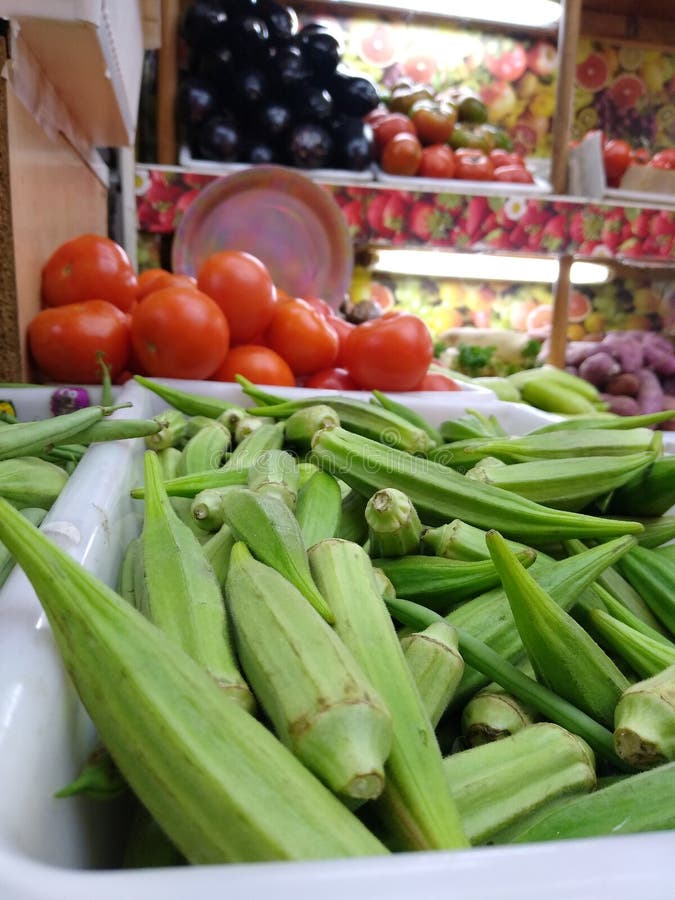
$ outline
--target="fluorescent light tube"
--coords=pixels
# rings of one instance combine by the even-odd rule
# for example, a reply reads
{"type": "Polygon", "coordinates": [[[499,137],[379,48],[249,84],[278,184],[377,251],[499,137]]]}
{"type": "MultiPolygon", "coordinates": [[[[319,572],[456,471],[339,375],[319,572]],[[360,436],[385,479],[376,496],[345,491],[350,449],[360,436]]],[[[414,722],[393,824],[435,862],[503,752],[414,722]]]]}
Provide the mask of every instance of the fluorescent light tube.
{"type": "MultiPolygon", "coordinates": [[[[468,3],[464,0],[417,0],[414,6],[405,0],[348,0],[353,5],[402,11],[406,13],[431,14],[447,18],[471,21],[478,21],[534,28],[555,27],[561,15],[561,4],[555,0],[472,0],[468,3]]],[[[332,0],[334,5],[341,0],[332,0]]]]}
{"type": "MultiPolygon", "coordinates": [[[[374,271],[392,274],[473,280],[542,283],[555,283],[559,274],[559,261],[554,258],[525,257],[521,256],[505,256],[494,254],[468,254],[437,251],[419,250],[377,249],[377,260],[373,267],[374,271]]],[[[576,262],[572,264],[571,281],[578,284],[605,283],[609,277],[609,268],[604,264],[576,262]]]]}

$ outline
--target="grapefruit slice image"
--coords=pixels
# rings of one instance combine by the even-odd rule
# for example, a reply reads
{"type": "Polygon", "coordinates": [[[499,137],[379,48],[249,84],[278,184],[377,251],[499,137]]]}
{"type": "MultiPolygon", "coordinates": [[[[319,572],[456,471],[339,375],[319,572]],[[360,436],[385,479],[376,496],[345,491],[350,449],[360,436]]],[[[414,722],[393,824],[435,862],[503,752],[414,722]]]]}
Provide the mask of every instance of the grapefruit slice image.
{"type": "Polygon", "coordinates": [[[576,80],[579,85],[588,90],[594,92],[599,90],[604,87],[607,83],[609,75],[609,71],[606,60],[598,53],[591,53],[583,60],[576,65],[576,80]]]}

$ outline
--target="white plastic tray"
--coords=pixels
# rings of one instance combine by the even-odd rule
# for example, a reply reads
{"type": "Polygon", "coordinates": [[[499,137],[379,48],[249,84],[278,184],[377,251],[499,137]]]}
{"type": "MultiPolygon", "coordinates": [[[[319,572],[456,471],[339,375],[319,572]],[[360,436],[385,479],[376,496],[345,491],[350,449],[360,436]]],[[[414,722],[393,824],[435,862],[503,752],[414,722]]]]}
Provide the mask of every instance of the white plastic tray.
{"type": "Polygon", "coordinates": [[[535,196],[549,194],[551,190],[551,184],[528,162],[528,166],[534,178],[534,183],[530,184],[525,183],[493,181],[489,180],[484,181],[463,179],[450,179],[432,178],[417,176],[398,176],[385,173],[379,166],[375,165],[374,170],[376,179],[379,184],[406,191],[425,191],[437,193],[447,193],[504,197],[514,195],[522,195],[535,196]]]}
{"type": "MultiPolygon", "coordinates": [[[[275,863],[122,871],[105,870],[109,860],[105,851],[116,828],[111,806],[51,796],[77,773],[96,736],[63,669],[37,598],[22,571],[15,570],[0,593],[0,782],[4,796],[0,808],[0,899],[11,900],[184,900],[189,896],[207,900],[317,900],[385,900],[454,897],[471,900],[596,900],[601,895],[617,900],[672,900],[672,862],[675,840],[673,832],[448,852],[402,854],[387,858],[298,863],[275,863]]],[[[128,490],[142,479],[142,441],[129,441],[94,446],[86,455],[42,526],[71,555],[109,583],[113,583],[123,548],[140,527],[141,503],[130,499],[128,490]]],[[[398,395],[436,424],[473,406],[495,416],[511,433],[523,433],[556,417],[518,404],[500,402],[487,393],[458,392],[445,395],[398,395]]],[[[166,406],[160,398],[131,382],[118,397],[134,405],[115,414],[130,417],[154,415],[166,406]]],[[[165,382],[238,402],[244,399],[238,387],[221,383],[165,382]]],[[[302,396],[301,389],[278,389],[286,396],[302,396]]]]}

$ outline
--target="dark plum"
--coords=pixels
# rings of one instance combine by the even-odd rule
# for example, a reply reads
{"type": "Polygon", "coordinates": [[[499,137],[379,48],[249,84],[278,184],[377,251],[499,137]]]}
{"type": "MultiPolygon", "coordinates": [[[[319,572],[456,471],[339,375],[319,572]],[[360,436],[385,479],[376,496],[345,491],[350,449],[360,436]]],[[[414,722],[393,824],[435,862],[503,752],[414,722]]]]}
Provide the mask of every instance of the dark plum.
{"type": "Polygon", "coordinates": [[[270,87],[268,79],[264,73],[258,68],[245,68],[237,71],[232,79],[231,92],[232,99],[235,105],[244,110],[257,106],[268,101],[270,92],[270,87]]]}
{"type": "Polygon", "coordinates": [[[324,167],[331,163],[334,146],[329,130],[316,123],[302,123],[294,128],[291,133],[288,145],[289,158],[292,164],[300,168],[314,169],[324,167]]]}
{"type": "Polygon", "coordinates": [[[245,143],[242,151],[241,158],[246,162],[253,164],[273,164],[279,162],[279,155],[277,150],[270,144],[261,140],[252,140],[245,143]]]}
{"type": "Polygon", "coordinates": [[[296,37],[296,43],[307,63],[320,79],[327,79],[336,69],[340,61],[343,49],[339,40],[327,29],[308,29],[304,27],[296,37]]]}
{"type": "Polygon", "coordinates": [[[215,84],[225,87],[232,78],[236,70],[235,57],[232,49],[228,46],[221,46],[205,54],[200,54],[198,65],[198,72],[215,84]]]}
{"type": "Polygon", "coordinates": [[[241,141],[240,132],[232,116],[228,115],[218,115],[211,118],[205,122],[200,131],[197,142],[198,150],[204,158],[217,161],[228,162],[236,160],[239,152],[241,141]]]}
{"type": "Polygon", "coordinates": [[[270,139],[275,140],[286,134],[289,130],[293,122],[293,115],[290,106],[281,102],[272,102],[260,108],[259,115],[259,128],[262,134],[268,135],[270,139]]]}
{"type": "Polygon", "coordinates": [[[267,25],[271,39],[277,44],[282,44],[291,40],[297,32],[299,25],[297,15],[293,9],[271,0],[263,0],[259,13],[267,25]]]}
{"type": "Polygon", "coordinates": [[[222,3],[217,0],[195,0],[187,7],[180,24],[180,34],[188,46],[201,52],[208,51],[227,42],[230,35],[231,17],[222,3]]]}
{"type": "Polygon", "coordinates": [[[232,23],[230,45],[238,58],[243,62],[249,62],[253,59],[258,60],[268,56],[271,44],[269,32],[267,25],[261,17],[256,15],[245,15],[234,19],[232,23]]]}
{"type": "Polygon", "coordinates": [[[333,97],[336,106],[339,111],[354,116],[363,117],[377,107],[380,101],[380,95],[374,82],[362,76],[354,75],[342,69],[338,68],[326,85],[333,97]]]}
{"type": "Polygon", "coordinates": [[[324,121],[330,119],[333,114],[334,108],[333,98],[327,90],[317,85],[305,85],[296,92],[294,99],[294,107],[297,111],[298,118],[314,121],[324,121]]]}
{"type": "Polygon", "coordinates": [[[332,132],[335,142],[335,164],[352,171],[363,171],[375,160],[374,139],[372,127],[357,118],[345,117],[339,125],[333,125],[332,132]]]}
{"type": "Polygon", "coordinates": [[[180,122],[189,127],[200,125],[216,111],[219,101],[217,89],[207,80],[197,77],[190,76],[183,79],[177,89],[177,109],[180,122]]]}
{"type": "Polygon", "coordinates": [[[270,60],[270,71],[281,91],[285,92],[287,96],[293,96],[293,92],[302,86],[312,83],[313,75],[303,58],[301,52],[297,47],[291,45],[286,47],[277,48],[270,60]]]}

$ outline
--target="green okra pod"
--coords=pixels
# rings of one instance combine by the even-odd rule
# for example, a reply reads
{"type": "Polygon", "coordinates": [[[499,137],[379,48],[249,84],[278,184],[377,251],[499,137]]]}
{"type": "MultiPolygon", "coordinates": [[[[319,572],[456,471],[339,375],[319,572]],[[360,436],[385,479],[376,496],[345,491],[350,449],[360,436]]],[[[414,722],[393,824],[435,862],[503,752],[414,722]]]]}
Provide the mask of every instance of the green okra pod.
{"type": "Polygon", "coordinates": [[[203,415],[215,419],[232,409],[236,404],[222,400],[216,397],[204,396],[165,385],[152,379],[139,375],[134,375],[134,380],[163,399],[169,405],[187,416],[203,415]]]}
{"type": "Polygon", "coordinates": [[[439,429],[442,440],[438,446],[446,443],[475,438],[482,438],[504,436],[505,432],[498,424],[494,417],[485,417],[468,410],[466,414],[455,419],[446,420],[442,422],[439,429]]]}
{"type": "Polygon", "coordinates": [[[604,725],[611,726],[614,719],[614,710],[622,693],[630,683],[614,663],[588,633],[542,589],[523,567],[497,531],[491,531],[486,538],[493,562],[499,573],[520,636],[538,680],[604,725]]]}
{"type": "Polygon", "coordinates": [[[7,544],[26,573],[44,607],[65,666],[102,740],[134,793],[189,862],[196,864],[373,856],[388,853],[379,840],[290,753],[267,728],[225,696],[210,676],[166,635],[0,499],[0,539],[7,544]]]}
{"type": "Polygon", "coordinates": [[[327,621],[332,622],[333,618],[330,608],[311,576],[306,549],[300,527],[294,515],[282,501],[271,495],[257,494],[244,487],[229,493],[223,508],[225,519],[236,539],[245,543],[257,559],[273,567],[291,582],[309,602],[327,621]]]}
{"type": "Polygon", "coordinates": [[[318,404],[324,404],[333,409],[339,420],[339,425],[347,431],[364,436],[384,445],[394,447],[412,454],[426,454],[435,445],[427,432],[399,415],[383,407],[374,405],[362,400],[337,396],[326,396],[285,402],[277,405],[252,408],[247,411],[254,416],[271,416],[281,419],[286,419],[299,410],[318,404]]]}
{"type": "Polygon", "coordinates": [[[209,424],[202,427],[189,438],[182,449],[180,462],[178,466],[177,476],[189,475],[212,470],[218,470],[223,464],[226,453],[230,446],[231,436],[229,429],[215,420],[208,420],[209,424]]]}
{"type": "Polygon", "coordinates": [[[439,430],[429,423],[429,421],[422,415],[418,413],[407,405],[397,401],[380,391],[375,389],[372,393],[375,400],[382,407],[398,415],[416,427],[421,429],[427,433],[435,446],[440,444],[444,441],[439,430]]]}
{"type": "Polygon", "coordinates": [[[312,573],[334,613],[336,631],[355,657],[369,680],[388,706],[393,722],[393,745],[385,766],[386,782],[384,792],[375,802],[374,810],[387,829],[391,829],[404,847],[420,849],[459,848],[467,845],[457,811],[443,772],[441,754],[432,726],[421,699],[386,607],[374,584],[370,559],[362,548],[351,542],[331,539],[314,544],[309,554],[312,573]]]}
{"type": "Polygon", "coordinates": [[[299,488],[295,509],[295,516],[301,529],[306,549],[310,547],[319,540],[335,537],[339,529],[342,513],[342,497],[338,480],[328,473],[317,468],[307,481],[299,488]]]}
{"type": "Polygon", "coordinates": [[[143,572],[142,549],[142,538],[138,536],[130,540],[124,550],[118,574],[116,587],[117,593],[139,611],[145,612],[144,600],[138,597],[136,592],[139,585],[138,572],[143,572]]]}
{"type": "Polygon", "coordinates": [[[650,451],[620,456],[603,456],[539,460],[488,467],[480,463],[466,473],[466,477],[507,490],[547,506],[566,510],[579,511],[619,487],[651,465],[656,457],[650,451]]]}
{"type": "MultiPolygon", "coordinates": [[[[4,584],[15,566],[15,559],[13,555],[5,545],[0,540],[0,588],[4,584]]],[[[36,526],[40,525],[47,513],[46,509],[38,507],[24,507],[19,510],[22,516],[36,526]]]]}
{"type": "Polygon", "coordinates": [[[118,407],[89,406],[72,412],[57,416],[29,422],[20,422],[0,429],[0,461],[23,456],[33,457],[48,451],[59,443],[67,443],[86,428],[115,411],[118,407]]]}
{"type": "Polygon", "coordinates": [[[513,825],[559,798],[572,794],[586,794],[595,789],[597,781],[593,751],[582,738],[552,723],[531,724],[504,739],[472,748],[444,757],[443,763],[448,782],[458,805],[467,835],[474,845],[487,843],[501,830],[513,825]]]}
{"type": "Polygon", "coordinates": [[[534,460],[557,459],[599,456],[617,456],[648,452],[658,454],[662,452],[662,433],[643,428],[626,431],[614,431],[607,429],[568,431],[497,438],[483,438],[458,441],[435,448],[429,454],[430,459],[454,467],[472,465],[485,456],[493,456],[509,463],[525,462],[534,460]]]}
{"type": "MultiPolygon", "coordinates": [[[[393,584],[398,596],[421,603],[438,612],[447,613],[451,608],[468,599],[477,596],[500,583],[500,577],[493,560],[466,561],[419,555],[412,555],[396,558],[373,558],[373,566],[381,569],[393,584]]],[[[532,565],[536,558],[536,551],[526,547],[517,557],[527,566],[532,565]]]]}
{"type": "Polygon", "coordinates": [[[374,557],[396,558],[418,553],[420,549],[420,540],[422,532],[422,525],[414,506],[406,494],[394,488],[383,488],[375,493],[369,498],[365,508],[365,517],[368,527],[369,554],[374,557]]]}
{"type": "Polygon", "coordinates": [[[432,725],[435,729],[445,711],[463,672],[464,664],[458,649],[457,631],[448,623],[442,621],[434,623],[423,630],[405,635],[400,641],[406,660],[432,725]]]}
{"type": "MultiPolygon", "coordinates": [[[[192,473],[188,475],[174,477],[162,482],[168,496],[175,498],[194,498],[202,491],[209,489],[222,489],[230,487],[246,485],[248,480],[248,468],[241,467],[231,468],[224,466],[219,469],[192,473]]],[[[140,486],[131,490],[130,495],[135,499],[143,499],[145,495],[145,488],[140,486]]]]}
{"type": "Polygon", "coordinates": [[[670,455],[658,458],[648,470],[614,492],[608,507],[608,513],[615,515],[622,515],[626,513],[640,517],[656,517],[666,514],[675,502],[675,456],[670,455]]]}
{"type": "Polygon", "coordinates": [[[235,539],[231,529],[228,524],[224,524],[202,544],[202,549],[217,578],[219,585],[224,589],[229,569],[229,562],[235,539]]]}
{"type": "Polygon", "coordinates": [[[593,609],[589,611],[589,619],[603,643],[627,662],[641,677],[646,678],[657,674],[665,668],[675,663],[675,646],[649,636],[625,623],[602,609],[593,609]]]}
{"type": "Polygon", "coordinates": [[[330,406],[324,403],[319,403],[296,410],[285,421],[284,435],[286,443],[304,452],[310,449],[312,440],[317,431],[326,427],[336,427],[340,425],[340,420],[336,411],[330,406]]]}
{"type": "Polygon", "coordinates": [[[234,428],[233,436],[235,445],[239,445],[253,433],[266,425],[270,425],[274,424],[274,419],[270,417],[264,419],[249,415],[247,415],[238,420],[234,428]]]}
{"type": "Polygon", "coordinates": [[[253,465],[249,469],[247,487],[256,493],[269,494],[276,497],[286,504],[290,510],[294,510],[296,505],[299,485],[299,474],[296,459],[292,454],[285,450],[277,449],[269,449],[260,454],[253,465]]]}
{"type": "Polygon", "coordinates": [[[146,448],[156,451],[171,447],[182,448],[185,441],[188,420],[182,412],[172,408],[168,408],[151,417],[160,424],[160,430],[145,437],[146,448]]]}
{"type": "Polygon", "coordinates": [[[223,470],[230,470],[247,469],[253,464],[261,453],[270,449],[282,449],[284,438],[284,422],[272,423],[264,422],[260,427],[249,432],[242,440],[238,441],[230,456],[223,466],[223,470]]]}
{"type": "Polygon", "coordinates": [[[365,518],[365,509],[368,497],[356,490],[349,490],[347,494],[342,498],[341,513],[338,527],[335,533],[335,537],[363,544],[368,538],[368,528],[365,518]]]}
{"type": "Polygon", "coordinates": [[[675,647],[674,643],[663,632],[653,628],[634,613],[612,594],[598,583],[592,585],[592,590],[601,602],[600,610],[605,609],[611,616],[648,637],[668,647],[675,647]]]}
{"type": "Polygon", "coordinates": [[[146,490],[142,536],[143,564],[149,618],[202,666],[227,695],[247,709],[253,710],[254,702],[250,690],[239,672],[235,658],[220,586],[195,536],[177,516],[163,487],[155,454],[151,450],[144,453],[144,466],[146,490]]]}
{"type": "MultiPolygon", "coordinates": [[[[529,705],[524,703],[497,684],[493,682],[480,690],[469,700],[462,710],[461,719],[461,732],[467,746],[472,747],[505,738],[518,732],[535,722],[538,713],[529,705]]],[[[530,665],[526,664],[518,667],[531,677],[535,675],[530,665]]]]}
{"type": "Polygon", "coordinates": [[[675,804],[671,801],[675,791],[675,763],[669,763],[648,771],[626,777],[587,795],[571,798],[549,809],[545,809],[532,821],[528,821],[508,836],[508,841],[514,843],[530,843],[669,830],[675,827],[675,804]]]}
{"type": "MultiPolygon", "coordinates": [[[[433,556],[468,561],[474,561],[485,560],[490,558],[485,538],[487,532],[458,519],[453,520],[440,526],[425,528],[421,537],[421,546],[423,552],[433,556]]],[[[517,542],[508,541],[510,548],[516,552],[522,551],[526,549],[525,545],[517,542]]],[[[538,559],[543,555],[538,552],[538,559]]]]}
{"type": "Polygon", "coordinates": [[[638,544],[649,549],[655,549],[675,539],[675,515],[664,515],[659,517],[645,518],[639,520],[643,526],[644,530],[638,537],[638,544]]]}
{"type": "Polygon", "coordinates": [[[68,481],[68,473],[60,466],[37,457],[27,456],[20,456],[13,459],[0,459],[0,496],[20,507],[33,507],[47,510],[51,508],[68,481]]]}
{"type": "Polygon", "coordinates": [[[345,644],[295,587],[274,569],[254,559],[245,544],[237,542],[232,551],[226,586],[227,605],[232,618],[239,658],[247,678],[280,739],[318,778],[339,795],[363,801],[379,796],[384,788],[384,764],[390,752],[392,740],[391,717],[383,701],[366,678],[345,644]]]}
{"type": "Polygon", "coordinates": [[[158,433],[163,426],[155,419],[134,419],[106,418],[98,421],[74,435],[68,443],[87,445],[92,443],[150,437],[158,433]]]}
{"type": "Polygon", "coordinates": [[[667,668],[651,677],[631,685],[623,694],[617,706],[614,727],[614,741],[617,754],[635,768],[645,769],[675,761],[675,662],[667,668]]]}
{"type": "Polygon", "coordinates": [[[222,488],[211,488],[205,489],[196,494],[191,503],[190,508],[191,517],[199,529],[205,532],[213,533],[219,530],[225,522],[224,506],[225,498],[228,492],[234,488],[224,487],[222,488]]]}
{"type": "Polygon", "coordinates": [[[84,796],[94,800],[106,800],[115,799],[126,793],[129,789],[128,784],[121,774],[107,749],[100,743],[89,756],[78,775],[72,781],[56,792],[54,796],[58,798],[63,798],[75,796],[84,796]]]}
{"type": "Polygon", "coordinates": [[[552,509],[492,486],[473,482],[444,465],[389,447],[341,428],[318,431],[313,443],[312,460],[367,496],[384,486],[397,487],[409,496],[422,520],[429,525],[443,524],[456,517],[476,526],[488,528],[497,527],[507,537],[527,541],[531,538],[538,541],[559,540],[568,537],[595,537],[608,539],[617,536],[642,532],[642,525],[636,523],[552,509]]]}
{"type": "Polygon", "coordinates": [[[563,430],[610,429],[626,430],[634,428],[649,428],[673,418],[674,414],[673,410],[666,410],[653,413],[628,416],[617,415],[610,413],[594,413],[568,416],[558,421],[541,426],[529,432],[531,435],[563,430]]]}
{"type": "Polygon", "coordinates": [[[644,547],[636,546],[617,564],[620,572],[640,595],[653,614],[668,631],[671,636],[675,636],[675,563],[663,555],[644,547]]]}

